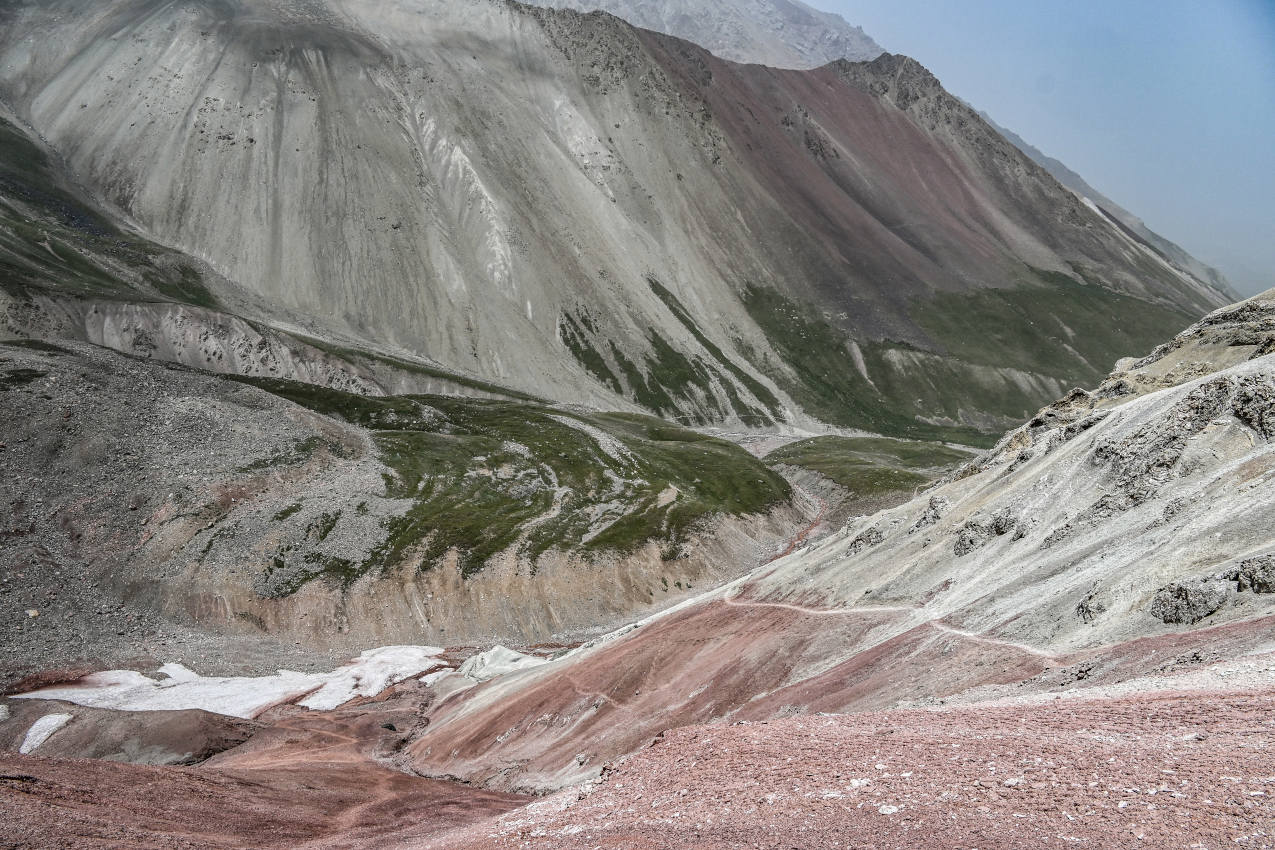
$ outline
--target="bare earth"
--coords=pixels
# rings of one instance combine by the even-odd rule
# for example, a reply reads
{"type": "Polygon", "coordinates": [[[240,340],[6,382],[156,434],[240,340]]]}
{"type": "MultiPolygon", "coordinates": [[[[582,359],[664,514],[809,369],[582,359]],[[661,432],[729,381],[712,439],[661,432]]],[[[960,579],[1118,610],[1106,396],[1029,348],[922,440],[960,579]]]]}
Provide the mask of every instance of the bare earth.
{"type": "Polygon", "coordinates": [[[422,843],[429,848],[706,848],[801,848],[1254,847],[1275,847],[1275,691],[1268,689],[1220,695],[1186,692],[1090,700],[1057,700],[1045,705],[905,710],[846,716],[820,716],[676,729],[606,773],[598,784],[565,791],[500,818],[422,843]]]}
{"type": "Polygon", "coordinates": [[[409,685],[390,689],[376,699],[329,712],[314,712],[283,705],[258,719],[266,727],[249,741],[196,767],[155,767],[99,760],[43,758],[0,751],[0,847],[33,848],[246,848],[311,846],[358,847],[395,846],[395,840],[386,836],[409,826],[427,836],[514,809],[530,801],[528,797],[474,789],[458,783],[420,778],[389,767],[396,748],[414,728],[421,704],[409,685]]]}
{"type": "Polygon", "coordinates": [[[328,712],[308,712],[284,707],[266,732],[196,768],[158,767],[4,754],[0,758],[0,818],[4,847],[414,847],[456,850],[503,847],[655,850],[659,848],[805,848],[1275,847],[1275,687],[1242,688],[1224,693],[1182,689],[1109,697],[1079,697],[847,715],[813,715],[672,729],[630,757],[607,767],[601,779],[539,800],[413,776],[389,767],[418,713],[409,693],[328,712]]]}

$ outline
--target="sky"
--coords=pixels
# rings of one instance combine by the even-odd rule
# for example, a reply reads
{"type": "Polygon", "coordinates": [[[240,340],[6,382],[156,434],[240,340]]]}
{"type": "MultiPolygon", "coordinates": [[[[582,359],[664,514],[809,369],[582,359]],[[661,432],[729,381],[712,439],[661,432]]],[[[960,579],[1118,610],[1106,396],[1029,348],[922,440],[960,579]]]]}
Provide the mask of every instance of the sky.
{"type": "Polygon", "coordinates": [[[931,70],[947,89],[1081,175],[1092,186],[1143,219],[1150,228],[1221,271],[1244,296],[1275,287],[1275,0],[806,0],[861,27],[888,52],[910,55],[931,70]]]}

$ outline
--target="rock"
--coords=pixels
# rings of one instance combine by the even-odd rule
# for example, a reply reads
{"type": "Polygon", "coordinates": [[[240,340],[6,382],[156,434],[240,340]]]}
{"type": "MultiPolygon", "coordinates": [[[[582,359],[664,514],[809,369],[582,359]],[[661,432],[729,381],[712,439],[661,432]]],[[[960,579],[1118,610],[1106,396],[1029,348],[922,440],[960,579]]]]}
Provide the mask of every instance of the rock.
{"type": "Polygon", "coordinates": [[[27,617],[33,619],[39,617],[39,611],[36,609],[27,609],[25,613],[26,613],[27,617]]]}
{"type": "Polygon", "coordinates": [[[1275,593],[1275,555],[1266,555],[1242,561],[1236,575],[1236,579],[1240,591],[1250,590],[1256,593],[1275,593]]]}
{"type": "Polygon", "coordinates": [[[1077,604],[1075,611],[1082,621],[1088,624],[1097,620],[1100,615],[1106,611],[1106,604],[1096,595],[1096,591],[1091,592],[1077,604]]]}
{"type": "Polygon", "coordinates": [[[931,496],[927,508],[909,530],[907,534],[911,534],[922,528],[935,524],[950,508],[951,504],[949,500],[941,496],[931,496]]]}
{"type": "Polygon", "coordinates": [[[981,547],[994,536],[1003,536],[1018,527],[1019,519],[1011,508],[1005,507],[996,512],[990,520],[971,518],[959,529],[953,552],[959,557],[981,547]]]}
{"type": "Polygon", "coordinates": [[[1183,510],[1187,505],[1187,501],[1179,496],[1170,500],[1165,506],[1162,513],[1163,522],[1167,522],[1183,510]]]}
{"type": "Polygon", "coordinates": [[[1165,623],[1174,624],[1194,624],[1220,609],[1227,601],[1231,592],[1231,585],[1226,581],[1211,577],[1184,580],[1168,584],[1157,591],[1150,608],[1150,613],[1165,623]]]}
{"type": "Polygon", "coordinates": [[[983,546],[992,537],[992,532],[988,524],[975,520],[970,520],[965,523],[958,532],[957,539],[952,550],[956,556],[961,557],[983,546]]]}
{"type": "Polygon", "coordinates": [[[1006,507],[996,512],[993,516],[991,524],[991,529],[994,534],[1001,536],[1013,530],[1018,525],[1019,521],[1017,516],[1010,508],[1006,507]]]}
{"type": "Polygon", "coordinates": [[[884,539],[884,534],[879,527],[875,525],[862,532],[853,539],[847,548],[846,552],[847,556],[856,554],[864,549],[881,543],[884,539]]]}
{"type": "Polygon", "coordinates": [[[1033,517],[1020,519],[1016,525],[1011,540],[1016,541],[1023,539],[1032,531],[1039,522],[1038,518],[1033,517]]]}
{"type": "Polygon", "coordinates": [[[1250,375],[1241,380],[1237,388],[1232,404],[1232,409],[1236,418],[1268,440],[1275,438],[1275,385],[1268,376],[1250,375]]]}

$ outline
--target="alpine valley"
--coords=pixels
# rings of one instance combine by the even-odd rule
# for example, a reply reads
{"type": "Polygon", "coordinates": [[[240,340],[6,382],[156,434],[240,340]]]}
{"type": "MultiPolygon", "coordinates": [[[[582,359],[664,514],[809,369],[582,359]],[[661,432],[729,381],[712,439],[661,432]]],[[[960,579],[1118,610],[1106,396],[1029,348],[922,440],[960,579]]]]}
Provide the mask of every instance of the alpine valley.
{"type": "Polygon", "coordinates": [[[0,0],[0,688],[0,809],[11,846],[582,848],[1169,846],[1273,846],[1275,653],[1275,290],[1242,302],[1218,274],[943,89],[918,61],[886,52],[842,19],[783,0],[617,3],[602,12],[485,0],[0,0]]]}

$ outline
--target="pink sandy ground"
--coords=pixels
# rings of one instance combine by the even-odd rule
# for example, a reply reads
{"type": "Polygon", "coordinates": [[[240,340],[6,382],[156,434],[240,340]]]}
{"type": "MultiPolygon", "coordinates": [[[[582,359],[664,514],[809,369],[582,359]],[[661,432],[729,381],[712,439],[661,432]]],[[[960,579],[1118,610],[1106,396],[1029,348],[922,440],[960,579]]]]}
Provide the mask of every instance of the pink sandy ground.
{"type": "Polygon", "coordinates": [[[858,715],[793,717],[765,722],[687,727],[673,731],[607,771],[595,786],[569,790],[508,814],[421,841],[417,846],[451,850],[487,848],[701,848],[705,850],[744,848],[1029,848],[1044,847],[1275,848],[1275,689],[1227,694],[1196,691],[1096,699],[1060,699],[1043,704],[891,711],[858,715]]]}
{"type": "Polygon", "coordinates": [[[406,685],[329,713],[280,707],[251,740],[196,767],[159,767],[0,753],[0,847],[184,847],[424,848],[431,850],[533,848],[653,850],[657,848],[803,850],[862,848],[1050,848],[1054,847],[1275,848],[1275,687],[1246,680],[1214,688],[967,705],[696,725],[669,730],[632,755],[606,767],[601,780],[542,799],[413,776],[392,768],[422,718],[418,690],[406,685]]]}

